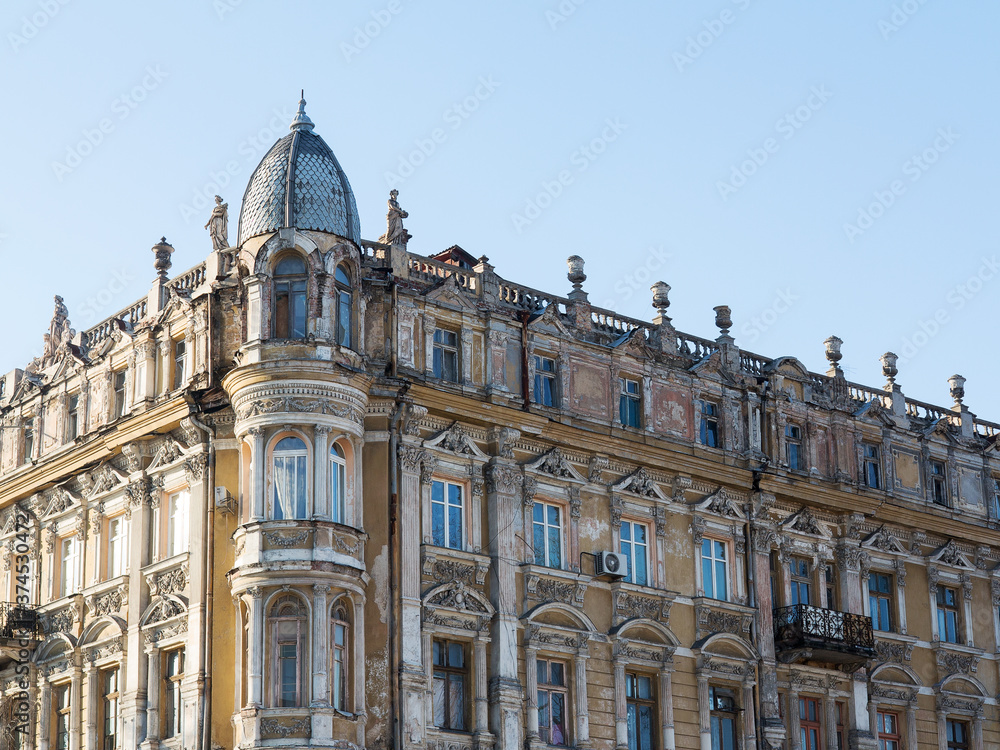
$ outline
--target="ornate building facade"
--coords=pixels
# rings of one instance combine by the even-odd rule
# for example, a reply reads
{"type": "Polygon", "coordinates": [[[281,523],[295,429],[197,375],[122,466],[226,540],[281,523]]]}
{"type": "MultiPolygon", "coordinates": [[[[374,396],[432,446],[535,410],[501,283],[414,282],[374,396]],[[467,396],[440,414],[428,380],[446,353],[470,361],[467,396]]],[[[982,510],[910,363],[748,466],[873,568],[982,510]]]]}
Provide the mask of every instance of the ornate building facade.
{"type": "Polygon", "coordinates": [[[153,248],[158,277],[146,297],[88,331],[75,333],[59,297],[42,357],[0,379],[0,736],[0,747],[50,750],[316,748],[671,750],[988,748],[1000,745],[996,695],[1000,689],[1000,425],[978,419],[965,404],[961,377],[949,380],[954,407],[939,407],[904,397],[893,354],[883,356],[884,388],[847,382],[837,337],[827,339],[828,373],[811,373],[794,357],[767,358],[739,349],[727,306],[715,307],[716,339],[679,333],[668,318],[668,285],[654,284],[652,323],[590,305],[581,258],[571,257],[565,298],[511,282],[457,246],[430,256],[412,253],[395,193],[381,241],[363,241],[348,177],[305,113],[303,101],[289,133],[267,153],[246,188],[235,247],[228,244],[226,206],[220,198],[209,224],[214,249],[203,264],[170,279],[172,247],[164,239],[153,248]]]}

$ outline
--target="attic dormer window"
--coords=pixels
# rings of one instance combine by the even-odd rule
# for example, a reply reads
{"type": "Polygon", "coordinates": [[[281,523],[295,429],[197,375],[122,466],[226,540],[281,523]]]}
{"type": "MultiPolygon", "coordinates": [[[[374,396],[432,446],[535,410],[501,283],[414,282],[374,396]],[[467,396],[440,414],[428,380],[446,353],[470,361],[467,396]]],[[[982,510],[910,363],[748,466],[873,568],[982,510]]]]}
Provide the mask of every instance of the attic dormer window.
{"type": "Polygon", "coordinates": [[[284,339],[303,339],[306,335],[306,306],[307,295],[306,290],[307,278],[305,262],[298,255],[289,255],[278,261],[274,273],[274,292],[273,329],[275,338],[284,339]]]}
{"type": "Polygon", "coordinates": [[[337,308],[337,344],[346,347],[352,347],[352,288],[350,275],[345,265],[341,265],[336,268],[335,277],[337,308]]]}

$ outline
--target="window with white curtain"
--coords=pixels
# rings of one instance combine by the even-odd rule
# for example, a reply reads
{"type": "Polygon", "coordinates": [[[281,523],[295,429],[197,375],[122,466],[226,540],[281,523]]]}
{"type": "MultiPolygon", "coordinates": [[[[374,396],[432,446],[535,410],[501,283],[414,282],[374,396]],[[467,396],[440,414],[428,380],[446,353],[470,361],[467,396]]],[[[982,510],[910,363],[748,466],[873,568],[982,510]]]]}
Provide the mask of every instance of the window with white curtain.
{"type": "Polygon", "coordinates": [[[302,519],[307,518],[307,465],[308,453],[306,443],[298,437],[290,436],[281,439],[275,446],[272,453],[272,470],[273,498],[272,519],[277,520],[302,519]]]}

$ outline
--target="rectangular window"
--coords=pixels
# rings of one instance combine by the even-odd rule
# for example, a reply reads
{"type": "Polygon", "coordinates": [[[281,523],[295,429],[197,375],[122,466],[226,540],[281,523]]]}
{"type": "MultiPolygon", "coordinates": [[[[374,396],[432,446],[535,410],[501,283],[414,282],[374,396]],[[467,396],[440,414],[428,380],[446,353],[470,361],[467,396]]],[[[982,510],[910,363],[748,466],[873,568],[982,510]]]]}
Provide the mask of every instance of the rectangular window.
{"type": "Polygon", "coordinates": [[[107,526],[107,563],[106,574],[108,578],[112,578],[124,575],[127,569],[127,557],[128,553],[127,536],[127,524],[124,516],[119,516],[109,520],[107,526]]]}
{"type": "Polygon", "coordinates": [[[567,718],[568,694],[565,678],[565,666],[563,662],[538,659],[537,664],[537,697],[539,732],[540,739],[550,745],[566,747],[569,743],[567,732],[567,718]]]}
{"type": "Polygon", "coordinates": [[[786,447],[786,455],[788,467],[793,470],[802,470],[801,439],[801,429],[796,425],[788,424],[785,429],[786,447]]]}
{"type": "Polygon", "coordinates": [[[701,408],[700,443],[708,447],[718,447],[718,423],[717,408],[716,404],[702,400],[701,408]]]}
{"type": "Polygon", "coordinates": [[[628,521],[623,521],[620,528],[620,551],[627,559],[627,574],[625,581],[639,585],[648,585],[648,527],[640,523],[628,521]]]}
{"type": "Polygon", "coordinates": [[[890,632],[894,630],[892,613],[893,615],[892,595],[893,589],[891,576],[883,573],[871,572],[869,576],[869,605],[873,626],[876,631],[890,632]]]}
{"type": "Polygon", "coordinates": [[[898,715],[894,713],[878,711],[877,714],[877,722],[878,744],[879,750],[901,750],[901,740],[898,723],[898,715]]]}
{"type": "Polygon", "coordinates": [[[68,400],[67,415],[67,439],[71,441],[80,435],[79,415],[79,395],[71,395],[68,400]]]}
{"type": "Polygon", "coordinates": [[[991,502],[991,515],[993,519],[1000,519],[1000,478],[993,478],[993,482],[991,502]]]}
{"type": "Polygon", "coordinates": [[[864,456],[864,473],[866,485],[870,488],[875,489],[881,489],[881,465],[879,451],[879,446],[872,444],[864,444],[863,448],[864,456]]]}
{"type": "Polygon", "coordinates": [[[464,511],[463,486],[445,481],[432,481],[431,506],[432,520],[432,543],[437,546],[455,549],[464,549],[464,511]]]}
{"type": "Polygon", "coordinates": [[[653,694],[653,682],[650,676],[626,673],[626,694],[627,714],[628,750],[652,750],[656,747],[654,740],[657,723],[655,705],[653,694]]]}
{"type": "Polygon", "coordinates": [[[275,337],[279,339],[303,339],[306,335],[306,279],[290,279],[275,282],[275,337]]]}
{"type": "Polygon", "coordinates": [[[845,740],[847,736],[845,726],[844,719],[846,715],[846,704],[838,700],[835,704],[836,728],[836,739],[837,745],[836,750],[844,750],[847,746],[845,740]]]}
{"type": "Polygon", "coordinates": [[[70,684],[61,684],[53,687],[54,717],[54,728],[55,750],[68,750],[70,738],[70,721],[71,717],[70,698],[70,684]]]}
{"type": "Polygon", "coordinates": [[[638,381],[620,377],[620,420],[623,426],[639,428],[641,424],[640,420],[641,404],[640,386],[638,381]]]}
{"type": "Polygon", "coordinates": [[[32,460],[34,451],[34,431],[32,426],[25,425],[23,432],[23,459],[22,463],[27,464],[32,460]]]}
{"type": "MultiPolygon", "coordinates": [[[[352,310],[351,299],[351,292],[339,288],[337,291],[338,309],[337,328],[337,342],[342,346],[347,347],[351,347],[351,314],[352,310]]],[[[338,268],[338,277],[342,272],[338,268]]]]}
{"type": "Polygon", "coordinates": [[[938,632],[940,641],[952,643],[959,643],[959,597],[956,589],[938,585],[937,590],[937,610],[938,632]]]}
{"type": "Polygon", "coordinates": [[[557,505],[535,501],[533,508],[533,538],[534,560],[535,564],[560,569],[562,568],[562,508],[557,505]]]}
{"type": "Polygon", "coordinates": [[[120,701],[119,670],[115,668],[102,671],[100,677],[103,693],[100,727],[101,735],[101,750],[118,750],[119,746],[120,701]]]}
{"type": "Polygon", "coordinates": [[[535,355],[534,360],[535,369],[534,382],[534,400],[536,404],[552,407],[556,405],[555,391],[556,383],[554,359],[535,355]]]}
{"type": "Polygon", "coordinates": [[[298,437],[290,436],[278,441],[272,452],[273,498],[273,519],[278,520],[305,519],[307,511],[307,490],[308,486],[307,467],[309,453],[305,442],[298,437]]]}
{"type": "Polygon", "coordinates": [[[722,541],[706,538],[702,540],[701,558],[704,596],[728,602],[728,578],[727,545],[722,541]]]}
{"type": "Polygon", "coordinates": [[[433,334],[433,373],[435,377],[451,382],[459,382],[458,334],[454,331],[438,328],[433,334]]]}
{"type": "Polygon", "coordinates": [[[188,552],[188,517],[189,493],[185,490],[169,494],[167,505],[167,543],[166,548],[168,557],[188,552]]]}
{"type": "Polygon", "coordinates": [[[736,750],[738,746],[736,730],[737,712],[735,699],[728,691],[724,691],[714,687],[710,687],[710,718],[711,744],[712,750],[736,750]]]}
{"type": "Polygon", "coordinates": [[[464,644],[452,641],[434,640],[433,645],[433,703],[434,725],[439,728],[456,731],[466,731],[466,697],[468,678],[468,672],[464,644]]]}
{"type": "Polygon", "coordinates": [[[59,596],[64,597],[77,592],[80,588],[79,581],[79,544],[77,538],[73,536],[62,539],[61,544],[59,590],[59,596]]]}
{"type": "Polygon", "coordinates": [[[346,614],[338,611],[333,622],[332,633],[332,704],[333,708],[342,711],[347,711],[347,629],[346,614]]]}
{"type": "Polygon", "coordinates": [[[836,608],[836,578],[835,569],[832,564],[826,563],[824,567],[825,599],[825,607],[832,610],[836,608]]]}
{"type": "Polygon", "coordinates": [[[949,719],[946,722],[946,728],[947,746],[948,750],[968,750],[970,747],[968,723],[949,719]]]}
{"type": "Polygon", "coordinates": [[[167,652],[164,656],[163,688],[164,692],[163,713],[162,722],[163,738],[180,737],[183,733],[183,703],[181,693],[181,682],[183,678],[184,662],[184,650],[175,650],[167,652]]]}
{"type": "Polygon", "coordinates": [[[791,605],[812,605],[811,592],[812,581],[810,575],[810,564],[808,560],[801,558],[792,558],[789,564],[789,568],[791,584],[791,605]]]}
{"type": "Polygon", "coordinates": [[[300,703],[301,669],[302,656],[301,651],[302,634],[299,619],[279,618],[274,623],[274,633],[276,694],[274,703],[278,707],[298,707],[300,703]]]}
{"type": "Polygon", "coordinates": [[[822,733],[820,718],[820,707],[818,699],[799,697],[799,704],[800,738],[799,750],[821,750],[820,738],[822,733]]]}
{"type": "Polygon", "coordinates": [[[186,343],[184,340],[179,340],[174,343],[174,361],[173,388],[176,389],[181,387],[185,381],[186,375],[187,354],[186,343]]]}
{"type": "Polygon", "coordinates": [[[930,464],[932,501],[936,504],[948,507],[948,502],[946,468],[943,462],[931,460],[930,464]]]}
{"type": "Polygon", "coordinates": [[[125,409],[126,398],[125,375],[124,370],[113,373],[113,410],[112,419],[117,419],[123,416],[125,409]]]}

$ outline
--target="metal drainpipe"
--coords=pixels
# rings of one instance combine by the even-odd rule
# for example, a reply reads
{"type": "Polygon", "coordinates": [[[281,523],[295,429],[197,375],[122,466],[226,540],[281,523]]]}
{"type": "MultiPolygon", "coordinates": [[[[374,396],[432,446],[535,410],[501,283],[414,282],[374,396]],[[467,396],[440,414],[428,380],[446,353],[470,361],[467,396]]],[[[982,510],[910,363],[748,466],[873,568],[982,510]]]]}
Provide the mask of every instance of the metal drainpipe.
{"type": "Polygon", "coordinates": [[[198,420],[195,416],[189,414],[188,418],[193,425],[208,435],[208,464],[206,468],[206,475],[209,494],[205,516],[207,539],[207,552],[204,572],[205,578],[205,592],[203,616],[203,629],[204,641],[199,666],[199,675],[204,681],[204,688],[201,698],[201,709],[199,713],[199,732],[202,750],[211,750],[211,700],[212,638],[211,639],[214,591],[213,581],[214,565],[214,513],[215,461],[214,430],[198,420]]]}

